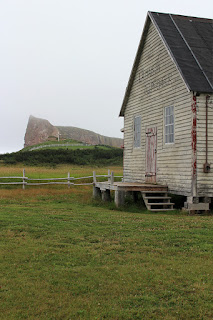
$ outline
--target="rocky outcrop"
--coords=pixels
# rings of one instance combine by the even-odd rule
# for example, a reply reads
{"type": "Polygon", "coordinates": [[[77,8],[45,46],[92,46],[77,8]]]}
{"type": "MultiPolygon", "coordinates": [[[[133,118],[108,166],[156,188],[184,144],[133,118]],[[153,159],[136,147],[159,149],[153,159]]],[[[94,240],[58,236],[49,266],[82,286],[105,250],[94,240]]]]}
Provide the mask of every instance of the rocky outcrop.
{"type": "Polygon", "coordinates": [[[59,132],[59,130],[51,124],[48,120],[37,118],[33,116],[30,116],[29,119],[26,131],[24,141],[25,139],[25,143],[24,146],[26,147],[42,143],[49,140],[51,136],[52,137],[56,137],[54,138],[57,139],[59,132]]]}
{"type": "Polygon", "coordinates": [[[121,147],[122,143],[123,143],[122,139],[103,136],[94,132],[87,130],[74,127],[65,127],[59,126],[61,127],[57,127],[59,131],[61,139],[71,139],[83,142],[88,144],[95,145],[108,145],[114,147],[121,147]]]}
{"type": "Polygon", "coordinates": [[[60,140],[65,139],[71,139],[93,145],[108,145],[114,147],[121,147],[123,143],[123,140],[119,138],[115,138],[103,136],[91,131],[74,127],[54,126],[47,120],[37,118],[30,116],[25,136],[25,147],[30,146],[44,142],[49,140],[58,139],[59,134],[60,140]]]}

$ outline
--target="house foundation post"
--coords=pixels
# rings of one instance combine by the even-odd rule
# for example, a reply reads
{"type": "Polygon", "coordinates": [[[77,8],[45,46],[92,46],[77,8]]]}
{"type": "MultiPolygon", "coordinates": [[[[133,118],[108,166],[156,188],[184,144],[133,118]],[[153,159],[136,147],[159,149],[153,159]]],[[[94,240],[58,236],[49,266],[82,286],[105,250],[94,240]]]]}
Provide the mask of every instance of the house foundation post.
{"type": "Polygon", "coordinates": [[[204,197],[203,200],[204,203],[209,203],[210,205],[211,201],[211,197],[204,197]]]}
{"type": "Polygon", "coordinates": [[[110,194],[110,190],[108,189],[104,190],[102,192],[102,200],[106,202],[111,200],[110,194]]]}
{"type": "Polygon", "coordinates": [[[136,191],[126,191],[125,194],[125,198],[131,198],[135,204],[138,200],[138,192],[136,191]]]}
{"type": "Polygon", "coordinates": [[[125,193],[124,191],[116,190],[115,193],[115,203],[116,207],[119,207],[124,205],[125,193]]]}
{"type": "Polygon", "coordinates": [[[210,211],[211,197],[204,197],[203,200],[204,203],[208,203],[208,210],[205,210],[205,213],[209,213],[210,211]]]}
{"type": "Polygon", "coordinates": [[[191,196],[187,197],[187,203],[190,204],[198,204],[199,202],[199,197],[196,197],[191,196]]]}
{"type": "Polygon", "coordinates": [[[100,188],[93,186],[93,198],[96,199],[100,199],[101,197],[101,192],[100,188]]]}
{"type": "Polygon", "coordinates": [[[137,191],[133,191],[133,199],[134,203],[138,202],[138,192],[137,191]]]}
{"type": "Polygon", "coordinates": [[[126,191],[124,197],[125,195],[125,199],[129,199],[127,198],[133,199],[133,192],[131,191],[126,191]]]}
{"type": "Polygon", "coordinates": [[[189,211],[190,214],[195,214],[195,213],[200,211],[209,212],[209,203],[211,202],[211,198],[206,197],[202,198],[196,197],[187,197],[187,202],[184,203],[184,208],[182,209],[189,211]]]}

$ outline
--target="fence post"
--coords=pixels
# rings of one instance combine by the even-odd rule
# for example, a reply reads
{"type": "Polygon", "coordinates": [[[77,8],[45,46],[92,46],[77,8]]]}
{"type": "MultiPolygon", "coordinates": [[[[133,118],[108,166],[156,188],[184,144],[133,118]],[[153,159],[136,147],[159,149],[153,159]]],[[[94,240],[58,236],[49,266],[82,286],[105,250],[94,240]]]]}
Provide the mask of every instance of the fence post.
{"type": "Polygon", "coordinates": [[[93,171],[93,182],[95,185],[97,181],[96,178],[96,173],[97,172],[93,171]]]}
{"type": "Polygon", "coordinates": [[[68,188],[70,188],[70,172],[68,172],[68,179],[67,177],[68,183],[68,188]]]}
{"type": "Polygon", "coordinates": [[[108,182],[110,183],[111,178],[110,173],[110,169],[108,169],[108,182]]]}
{"type": "Polygon", "coordinates": [[[96,173],[97,172],[93,171],[93,197],[94,199],[101,198],[101,192],[100,188],[96,187],[97,180],[96,175],[96,173]]]}
{"type": "Polygon", "coordinates": [[[111,175],[111,184],[115,183],[114,182],[114,172],[112,170],[111,175]]]}
{"type": "Polygon", "coordinates": [[[23,169],[23,187],[22,187],[24,191],[25,187],[25,169],[23,169]]]}

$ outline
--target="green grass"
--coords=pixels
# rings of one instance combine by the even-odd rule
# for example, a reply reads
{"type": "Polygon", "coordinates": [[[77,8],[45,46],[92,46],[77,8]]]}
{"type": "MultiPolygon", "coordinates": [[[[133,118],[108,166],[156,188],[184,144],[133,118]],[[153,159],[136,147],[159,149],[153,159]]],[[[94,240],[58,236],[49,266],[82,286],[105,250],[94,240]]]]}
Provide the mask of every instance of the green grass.
{"type": "Polygon", "coordinates": [[[65,139],[67,140],[63,140],[57,141],[58,140],[48,141],[34,145],[27,147],[24,148],[20,151],[28,151],[33,148],[36,147],[40,147],[38,146],[46,145],[44,146],[49,145],[51,148],[51,145],[56,144],[66,144],[64,143],[71,144],[79,144],[83,143],[75,140],[69,139],[65,139]]]}
{"type": "MultiPolygon", "coordinates": [[[[69,172],[71,177],[77,178],[81,177],[92,176],[94,171],[100,175],[108,175],[108,169],[113,172],[118,176],[123,176],[123,171],[122,167],[118,166],[101,167],[89,166],[65,165],[59,165],[55,167],[49,166],[51,167],[37,166],[30,166],[17,164],[12,166],[12,167],[8,165],[4,165],[0,166],[0,177],[12,177],[14,176],[22,178],[23,174],[23,170],[25,167],[25,176],[32,179],[53,178],[67,178],[69,172]]],[[[14,182],[10,179],[4,180],[6,179],[0,179],[0,182],[14,182]]],[[[92,179],[89,180],[85,179],[85,182],[91,182],[92,179]]],[[[5,186],[0,186],[0,189],[5,189],[5,186]]],[[[20,189],[20,185],[16,188],[20,189]]],[[[21,179],[17,181],[22,181],[21,179]]],[[[14,186],[11,188],[14,189],[14,186]]],[[[6,186],[10,188],[10,186],[6,186]]],[[[101,180],[101,178],[98,179],[101,180]]]]}
{"type": "MultiPolygon", "coordinates": [[[[110,148],[106,146],[100,146],[84,145],[74,146],[76,145],[60,146],[53,146],[50,144],[45,145],[45,147],[38,149],[32,150],[33,153],[33,151],[42,150],[72,150],[76,150],[81,149],[79,150],[86,149],[92,150],[95,149],[102,149],[106,150],[110,148]]],[[[31,151],[32,146],[30,149],[29,147],[22,150],[20,151],[31,151]]]]}
{"type": "Polygon", "coordinates": [[[92,191],[91,187],[69,189],[57,186],[46,188],[34,188],[7,190],[3,188],[0,192],[0,254],[1,276],[0,285],[1,319],[118,319],[184,319],[212,319],[213,314],[212,295],[212,248],[212,216],[190,216],[180,211],[166,213],[151,213],[144,210],[139,206],[129,206],[119,210],[115,209],[114,204],[105,204],[91,199],[92,191]]]}
{"type": "MultiPolygon", "coordinates": [[[[31,151],[31,149],[44,146],[43,147],[42,150],[44,149],[48,149],[61,150],[59,149],[66,150],[87,149],[92,149],[96,148],[103,149],[108,149],[113,148],[109,146],[95,145],[86,145],[80,141],[78,141],[70,139],[64,139],[66,140],[54,141],[48,141],[38,144],[23,148],[21,151],[23,152],[27,151],[31,151]],[[69,144],[66,146],[60,146],[60,145],[64,145],[62,144],[69,144]],[[59,146],[52,146],[54,145],[58,145],[59,146]],[[77,143],[78,145],[78,146],[76,145],[77,143]],[[74,145],[69,145],[72,144],[74,145]]],[[[35,149],[38,150],[40,149],[35,149]]]]}

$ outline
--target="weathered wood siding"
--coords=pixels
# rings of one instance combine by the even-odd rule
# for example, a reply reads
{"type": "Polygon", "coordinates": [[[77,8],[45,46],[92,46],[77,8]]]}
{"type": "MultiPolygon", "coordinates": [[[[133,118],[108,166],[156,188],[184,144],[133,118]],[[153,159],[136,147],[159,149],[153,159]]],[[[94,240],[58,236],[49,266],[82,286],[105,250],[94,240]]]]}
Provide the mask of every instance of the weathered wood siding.
{"type": "Polygon", "coordinates": [[[208,104],[208,161],[211,165],[210,173],[203,173],[203,166],[206,161],[206,94],[201,94],[197,99],[197,188],[198,196],[204,196],[213,197],[213,94],[210,98],[208,104]]]}
{"type": "Polygon", "coordinates": [[[146,150],[146,145],[145,133],[146,127],[157,127],[157,183],[168,185],[170,191],[185,195],[191,195],[192,160],[191,137],[192,111],[191,113],[191,95],[187,90],[185,85],[154,25],[151,23],[149,27],[143,50],[125,111],[124,118],[124,181],[128,182],[132,181],[145,182],[146,150]],[[164,140],[164,107],[174,105],[175,121],[175,143],[170,145],[165,145],[164,140]],[[133,125],[134,117],[141,115],[141,148],[134,148],[133,139],[133,125]]]}

